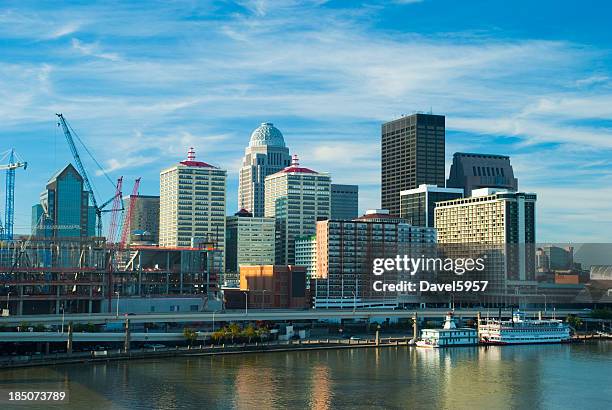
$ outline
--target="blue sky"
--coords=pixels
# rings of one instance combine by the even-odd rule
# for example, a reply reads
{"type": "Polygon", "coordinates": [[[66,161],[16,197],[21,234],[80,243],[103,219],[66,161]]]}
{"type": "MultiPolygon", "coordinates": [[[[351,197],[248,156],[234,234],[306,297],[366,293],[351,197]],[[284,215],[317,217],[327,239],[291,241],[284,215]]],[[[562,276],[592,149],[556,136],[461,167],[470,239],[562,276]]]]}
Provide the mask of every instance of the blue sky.
{"type": "MultiPolygon", "coordinates": [[[[62,111],[112,178],[124,175],[129,193],[134,178],[142,176],[141,194],[157,194],[159,170],[183,158],[189,145],[196,147],[198,158],[228,169],[228,214],[236,210],[237,171],[251,132],[261,122],[272,121],[283,133],[292,153],[298,153],[304,166],[331,173],[335,182],[360,184],[360,209],[379,207],[380,153],[380,123],[407,113],[432,110],[447,117],[447,169],[455,151],[510,154],[521,189],[538,193],[538,241],[608,242],[612,240],[612,51],[611,6],[605,1],[379,1],[261,1],[59,2],[4,1],[0,12],[0,152],[13,146],[30,163],[27,171],[17,171],[16,232],[29,231],[30,210],[49,176],[72,158],[53,114],[62,111]]],[[[102,201],[112,196],[113,186],[86,161],[102,201]]]]}

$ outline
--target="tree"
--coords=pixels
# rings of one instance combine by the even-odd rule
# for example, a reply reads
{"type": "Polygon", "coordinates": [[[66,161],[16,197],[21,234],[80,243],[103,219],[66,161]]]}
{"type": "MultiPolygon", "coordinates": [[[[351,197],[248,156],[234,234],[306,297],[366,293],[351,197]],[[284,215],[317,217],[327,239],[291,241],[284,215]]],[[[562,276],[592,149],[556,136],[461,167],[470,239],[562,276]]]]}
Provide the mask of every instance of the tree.
{"type": "Polygon", "coordinates": [[[240,335],[241,330],[239,325],[235,323],[231,323],[228,327],[229,335],[231,338],[232,343],[234,343],[234,339],[240,335]]]}
{"type": "Polygon", "coordinates": [[[184,328],[183,333],[184,336],[187,340],[189,345],[190,345],[196,341],[197,341],[198,334],[197,333],[194,329],[188,328],[184,328]]]}
{"type": "Polygon", "coordinates": [[[582,326],[583,323],[581,318],[577,317],[578,316],[569,315],[566,320],[567,322],[572,328],[577,329],[582,326]]]}
{"type": "Polygon", "coordinates": [[[248,339],[248,343],[251,343],[251,341],[254,337],[258,336],[257,335],[256,331],[252,325],[248,325],[244,330],[243,332],[243,336],[248,339]]]}
{"type": "Polygon", "coordinates": [[[218,343],[223,340],[224,340],[225,336],[225,331],[222,329],[216,331],[211,334],[211,339],[214,343],[218,343]]]}

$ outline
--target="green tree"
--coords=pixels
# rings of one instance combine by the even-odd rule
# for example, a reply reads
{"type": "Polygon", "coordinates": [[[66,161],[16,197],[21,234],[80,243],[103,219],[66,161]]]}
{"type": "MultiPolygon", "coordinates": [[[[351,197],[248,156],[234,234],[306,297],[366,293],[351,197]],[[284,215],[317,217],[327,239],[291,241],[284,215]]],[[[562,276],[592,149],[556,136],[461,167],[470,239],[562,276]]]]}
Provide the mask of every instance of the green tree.
{"type": "Polygon", "coordinates": [[[577,329],[582,326],[583,323],[581,318],[577,317],[578,316],[569,315],[566,320],[567,322],[572,328],[577,329]]]}

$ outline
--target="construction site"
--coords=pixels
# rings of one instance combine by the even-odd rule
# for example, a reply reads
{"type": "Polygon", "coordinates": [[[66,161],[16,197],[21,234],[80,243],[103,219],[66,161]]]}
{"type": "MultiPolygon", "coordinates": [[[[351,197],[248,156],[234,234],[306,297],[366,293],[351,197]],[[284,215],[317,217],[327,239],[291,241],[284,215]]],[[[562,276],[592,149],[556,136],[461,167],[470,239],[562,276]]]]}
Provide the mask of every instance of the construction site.
{"type": "Polygon", "coordinates": [[[199,311],[220,300],[218,284],[223,262],[222,254],[213,243],[199,243],[193,247],[159,247],[155,239],[134,241],[134,212],[140,199],[139,191],[140,178],[135,179],[131,196],[123,198],[123,176],[113,182],[61,114],[57,114],[58,124],[66,139],[73,161],[52,176],[41,196],[40,203],[33,206],[31,233],[24,235],[15,235],[13,231],[14,222],[15,170],[27,168],[27,163],[12,149],[0,154],[0,169],[6,172],[4,223],[0,222],[0,310],[3,316],[76,313],[132,312],[199,311]],[[106,201],[100,201],[79,153],[77,142],[97,166],[114,188],[114,195],[106,201]],[[108,224],[103,234],[103,214],[108,224]]]}
{"type": "Polygon", "coordinates": [[[115,303],[122,298],[125,302],[131,298],[147,298],[149,311],[163,298],[201,298],[203,306],[210,300],[217,300],[218,271],[221,261],[219,252],[211,249],[173,248],[161,248],[153,246],[132,247],[128,249],[118,250],[108,247],[104,238],[72,239],[55,239],[31,238],[20,240],[4,241],[0,243],[0,294],[2,298],[2,308],[6,307],[11,315],[78,313],[101,313],[115,307],[115,303]]]}

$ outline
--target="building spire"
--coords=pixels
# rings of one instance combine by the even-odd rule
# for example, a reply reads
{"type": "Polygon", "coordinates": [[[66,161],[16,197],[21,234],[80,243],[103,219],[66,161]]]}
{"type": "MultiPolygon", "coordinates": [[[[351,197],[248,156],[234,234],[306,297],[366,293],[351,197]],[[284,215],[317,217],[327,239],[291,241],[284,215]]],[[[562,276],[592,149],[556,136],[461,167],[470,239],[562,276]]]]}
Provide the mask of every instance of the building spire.
{"type": "Polygon", "coordinates": [[[192,147],[191,146],[188,152],[187,159],[189,161],[195,161],[196,157],[194,148],[192,147]]]}
{"type": "Polygon", "coordinates": [[[298,167],[299,165],[299,161],[298,156],[297,154],[293,154],[291,163],[291,167],[298,167]]]}

